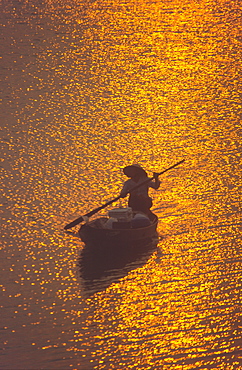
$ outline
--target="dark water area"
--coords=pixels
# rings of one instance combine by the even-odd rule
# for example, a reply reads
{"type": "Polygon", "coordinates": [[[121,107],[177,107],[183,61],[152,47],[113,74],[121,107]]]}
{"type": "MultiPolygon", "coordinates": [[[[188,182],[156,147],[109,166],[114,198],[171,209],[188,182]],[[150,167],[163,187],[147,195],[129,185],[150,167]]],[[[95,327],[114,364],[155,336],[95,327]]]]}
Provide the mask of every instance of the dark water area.
{"type": "MultiPolygon", "coordinates": [[[[12,370],[67,369],[90,370],[153,369],[171,370],[206,369],[233,370],[242,368],[241,282],[242,275],[241,236],[241,2],[236,0],[165,1],[107,0],[102,1],[60,0],[7,0],[0,2],[1,35],[0,52],[1,100],[1,206],[0,333],[1,339],[0,368],[12,370]],[[149,191],[153,201],[152,211],[159,217],[157,242],[124,253],[124,249],[93,253],[77,236],[78,225],[66,234],[63,229],[66,224],[118,195],[125,179],[122,168],[128,164],[139,163],[152,176],[153,171],[160,172],[182,159],[185,163],[161,176],[161,189],[149,191]]],[[[108,207],[93,217],[107,215],[108,207]]]]}
{"type": "Polygon", "coordinates": [[[104,245],[104,244],[92,247],[89,245],[85,245],[81,251],[79,261],[80,275],[82,279],[84,290],[89,295],[104,290],[112,284],[117,282],[128,274],[128,272],[141,267],[146,264],[151,256],[155,252],[160,252],[157,248],[158,240],[154,239],[153,241],[141,242],[135,244],[121,245],[116,246],[115,244],[104,245]]]}

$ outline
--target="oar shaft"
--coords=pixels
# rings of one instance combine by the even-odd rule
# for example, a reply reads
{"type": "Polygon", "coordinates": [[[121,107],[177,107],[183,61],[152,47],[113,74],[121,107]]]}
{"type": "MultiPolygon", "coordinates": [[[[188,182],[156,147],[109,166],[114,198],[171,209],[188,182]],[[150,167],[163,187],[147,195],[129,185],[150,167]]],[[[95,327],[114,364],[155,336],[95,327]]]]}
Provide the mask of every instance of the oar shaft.
{"type": "Polygon", "coordinates": [[[84,217],[90,217],[94,214],[98,212],[102,209],[106,207],[116,201],[120,199],[122,197],[120,196],[119,196],[115,198],[102,205],[86,214],[84,217]]]}
{"type": "Polygon", "coordinates": [[[115,198],[102,205],[82,216],[73,221],[64,227],[64,230],[67,230],[77,225],[83,221],[87,218],[91,217],[93,215],[114,202],[120,199],[122,197],[120,196],[119,196],[115,198]]]}
{"type": "Polygon", "coordinates": [[[170,170],[184,162],[185,162],[185,159],[184,159],[179,162],[173,165],[159,173],[158,176],[159,176],[164,173],[170,170]]]}

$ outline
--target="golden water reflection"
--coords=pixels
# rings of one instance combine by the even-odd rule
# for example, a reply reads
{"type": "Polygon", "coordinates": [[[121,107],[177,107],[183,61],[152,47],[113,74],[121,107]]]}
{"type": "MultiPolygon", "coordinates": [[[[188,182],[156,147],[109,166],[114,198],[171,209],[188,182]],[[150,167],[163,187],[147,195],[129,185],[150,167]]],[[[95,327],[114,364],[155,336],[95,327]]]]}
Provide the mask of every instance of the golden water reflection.
{"type": "MultiPolygon", "coordinates": [[[[197,241],[194,246],[194,232],[186,232],[187,242],[183,236],[177,235],[168,240],[163,241],[161,245],[162,251],[155,253],[144,268],[137,269],[119,284],[114,284],[109,290],[93,299],[89,300],[91,307],[95,306],[96,337],[88,343],[96,349],[91,353],[96,360],[96,368],[118,368],[112,364],[115,359],[121,367],[127,365],[127,357],[129,357],[128,368],[157,368],[161,367],[165,369],[182,367],[187,368],[196,368],[200,365],[219,367],[226,363],[228,369],[241,363],[241,320],[240,316],[241,300],[240,296],[241,282],[241,257],[239,251],[234,252],[233,245],[223,251],[221,242],[215,239],[213,230],[202,238],[201,246],[197,241]],[[102,364],[104,358],[106,363],[102,364]]],[[[76,333],[74,350],[83,352],[82,337],[82,333],[76,333]]],[[[93,321],[87,320],[87,332],[92,331],[93,321]]],[[[203,236],[201,231],[195,238],[203,236]]],[[[235,225],[234,232],[239,232],[235,225]]]]}
{"type": "Polygon", "coordinates": [[[3,114],[2,119],[3,148],[1,166],[3,180],[1,269],[3,354],[1,366],[5,369],[16,368],[135,369],[239,369],[241,365],[241,173],[239,76],[241,55],[239,47],[240,23],[240,3],[236,1],[187,1],[181,5],[178,1],[100,1],[84,3],[80,1],[44,1],[40,3],[31,1],[1,3],[2,43],[4,51],[1,64],[3,114]],[[159,234],[163,237],[156,250],[122,266],[110,266],[107,276],[95,279],[89,287],[79,270],[80,256],[84,246],[76,237],[62,233],[65,224],[117,195],[124,179],[121,168],[128,163],[139,162],[149,173],[161,171],[182,159],[186,160],[184,164],[163,176],[160,192],[152,192],[155,213],[159,216],[159,234]]]}

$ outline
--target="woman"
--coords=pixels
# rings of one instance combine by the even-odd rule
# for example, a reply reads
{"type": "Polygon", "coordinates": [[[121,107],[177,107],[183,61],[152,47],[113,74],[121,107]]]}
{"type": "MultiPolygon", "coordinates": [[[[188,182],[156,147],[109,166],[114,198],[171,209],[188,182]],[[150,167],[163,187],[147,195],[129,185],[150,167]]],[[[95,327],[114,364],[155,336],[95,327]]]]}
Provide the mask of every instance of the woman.
{"type": "Polygon", "coordinates": [[[125,182],[120,194],[123,198],[130,192],[128,204],[130,208],[131,207],[133,211],[140,211],[148,215],[152,214],[150,210],[152,206],[152,199],[149,197],[148,192],[149,188],[158,189],[160,185],[160,181],[158,179],[158,174],[154,173],[155,181],[151,181],[137,188],[136,190],[132,191],[132,187],[133,188],[148,179],[147,174],[145,170],[141,166],[137,164],[126,166],[123,170],[124,174],[131,179],[125,182]]]}

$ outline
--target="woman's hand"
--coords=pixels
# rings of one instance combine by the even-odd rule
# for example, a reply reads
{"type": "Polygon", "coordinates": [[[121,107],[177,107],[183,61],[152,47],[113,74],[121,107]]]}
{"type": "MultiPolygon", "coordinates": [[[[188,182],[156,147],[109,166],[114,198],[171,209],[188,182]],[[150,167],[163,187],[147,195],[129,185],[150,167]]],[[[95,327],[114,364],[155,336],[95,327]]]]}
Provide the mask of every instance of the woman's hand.
{"type": "Polygon", "coordinates": [[[158,176],[159,174],[155,172],[153,172],[153,176],[156,182],[157,180],[158,182],[158,176]]]}

